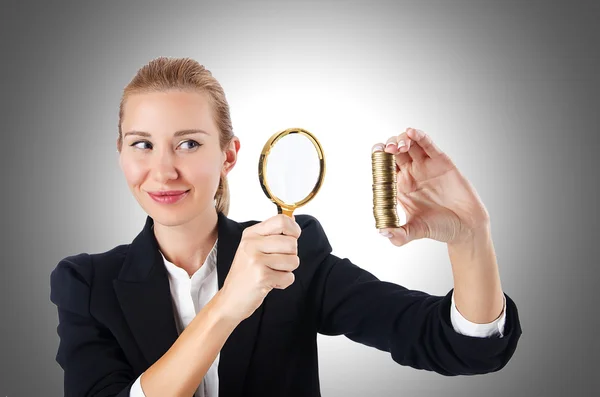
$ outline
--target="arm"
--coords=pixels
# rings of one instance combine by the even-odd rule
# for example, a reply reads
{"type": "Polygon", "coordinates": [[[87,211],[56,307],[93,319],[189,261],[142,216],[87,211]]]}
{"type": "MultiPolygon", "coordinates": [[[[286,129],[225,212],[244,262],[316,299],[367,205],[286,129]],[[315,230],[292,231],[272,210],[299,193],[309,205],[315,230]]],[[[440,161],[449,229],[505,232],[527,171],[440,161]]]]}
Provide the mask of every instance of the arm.
{"type": "Polygon", "coordinates": [[[127,397],[134,380],[133,371],[117,342],[108,329],[94,319],[89,312],[89,304],[91,269],[88,255],[80,255],[61,260],[51,274],[50,280],[51,284],[50,300],[58,307],[58,328],[59,344],[56,360],[64,372],[64,397],[95,396],[110,396],[127,397]]]}
{"type": "Polygon", "coordinates": [[[184,330],[170,349],[154,364],[141,375],[140,384],[146,397],[174,395],[181,396],[188,396],[193,395],[223,346],[230,335],[239,323],[238,321],[230,320],[221,314],[220,306],[220,291],[201,309],[189,325],[184,330]]]}
{"type": "Polygon", "coordinates": [[[327,335],[345,335],[353,341],[391,353],[392,359],[399,364],[432,371],[445,375],[480,374],[497,371],[505,366],[514,353],[521,331],[516,306],[507,295],[507,315],[504,338],[478,338],[462,335],[454,330],[450,321],[451,296],[453,291],[444,296],[435,296],[416,290],[410,290],[397,284],[381,281],[365,270],[360,268],[347,259],[341,259],[331,255],[321,265],[315,284],[318,332],[327,335]]]}
{"type": "MultiPolygon", "coordinates": [[[[109,329],[95,319],[89,312],[89,300],[92,277],[91,257],[84,254],[61,260],[51,275],[51,301],[57,305],[59,321],[57,330],[60,340],[56,360],[64,370],[64,396],[109,396],[128,397],[136,378],[121,348],[109,329]]],[[[169,350],[140,376],[141,386],[146,396],[192,395],[197,388],[224,343],[237,324],[220,316],[217,310],[219,299],[216,295],[198,314],[169,350]]]]}
{"type": "Polygon", "coordinates": [[[455,287],[452,299],[451,318],[454,329],[465,335],[477,337],[503,336],[506,317],[506,302],[502,292],[497,262],[491,236],[490,224],[486,223],[482,228],[474,232],[470,239],[460,244],[453,243],[448,245],[448,250],[453,273],[455,287]],[[499,311],[501,306],[501,314],[495,318],[494,316],[499,311]],[[460,301],[460,309],[456,301],[460,301]],[[498,300],[501,302],[499,307],[498,300]]]}
{"type": "MultiPolygon", "coordinates": [[[[497,371],[505,366],[514,353],[521,331],[516,304],[506,295],[507,314],[503,338],[476,338],[462,335],[453,329],[450,318],[452,290],[444,296],[436,296],[377,279],[374,275],[352,263],[349,259],[329,254],[322,260],[315,264],[316,268],[309,289],[319,333],[327,335],[344,335],[353,341],[391,353],[392,359],[399,364],[432,371],[445,375],[478,374],[497,371]]],[[[318,221],[313,218],[302,235],[312,236],[311,241],[316,247],[312,252],[328,250],[329,245],[325,234],[318,221]]]]}
{"type": "Polygon", "coordinates": [[[498,267],[491,235],[490,225],[487,223],[479,229],[475,230],[470,238],[460,243],[448,244],[448,251],[453,273],[456,308],[468,321],[475,323],[488,323],[498,318],[503,310],[504,296],[502,291],[498,267]]]}

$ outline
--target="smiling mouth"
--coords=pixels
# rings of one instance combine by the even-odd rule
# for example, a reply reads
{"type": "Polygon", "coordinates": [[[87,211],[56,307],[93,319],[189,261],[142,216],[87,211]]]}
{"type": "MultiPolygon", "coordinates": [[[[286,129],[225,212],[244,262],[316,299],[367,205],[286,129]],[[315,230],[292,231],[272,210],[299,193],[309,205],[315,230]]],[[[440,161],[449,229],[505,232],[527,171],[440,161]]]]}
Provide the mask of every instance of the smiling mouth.
{"type": "Polygon", "coordinates": [[[177,202],[185,198],[190,190],[184,191],[152,192],[148,192],[149,196],[155,201],[159,203],[166,204],[172,204],[177,202]]]}
{"type": "Polygon", "coordinates": [[[190,189],[186,190],[179,190],[167,191],[163,191],[147,192],[151,195],[160,197],[163,196],[175,196],[180,195],[186,193],[190,191],[190,189]]]}

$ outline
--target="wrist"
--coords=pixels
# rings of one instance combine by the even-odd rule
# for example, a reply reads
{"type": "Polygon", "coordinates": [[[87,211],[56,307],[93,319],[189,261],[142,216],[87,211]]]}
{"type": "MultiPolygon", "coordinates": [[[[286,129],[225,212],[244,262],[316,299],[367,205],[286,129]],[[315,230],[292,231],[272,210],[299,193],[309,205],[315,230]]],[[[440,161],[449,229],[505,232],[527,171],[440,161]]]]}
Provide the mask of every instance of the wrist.
{"type": "Polygon", "coordinates": [[[448,249],[463,249],[461,250],[469,249],[473,249],[491,240],[491,227],[489,222],[486,222],[479,225],[466,231],[460,238],[454,240],[447,243],[448,249]]]}
{"type": "Polygon", "coordinates": [[[448,251],[452,268],[455,292],[454,296],[457,308],[464,317],[473,323],[488,323],[498,317],[504,302],[504,295],[502,291],[497,261],[489,226],[485,225],[477,228],[469,238],[458,242],[448,244],[448,251]]]}
{"type": "Polygon", "coordinates": [[[235,327],[242,321],[238,317],[233,314],[232,310],[230,310],[224,295],[224,290],[220,289],[215,295],[211,301],[212,305],[213,304],[211,309],[213,318],[220,323],[228,324],[235,327]]]}

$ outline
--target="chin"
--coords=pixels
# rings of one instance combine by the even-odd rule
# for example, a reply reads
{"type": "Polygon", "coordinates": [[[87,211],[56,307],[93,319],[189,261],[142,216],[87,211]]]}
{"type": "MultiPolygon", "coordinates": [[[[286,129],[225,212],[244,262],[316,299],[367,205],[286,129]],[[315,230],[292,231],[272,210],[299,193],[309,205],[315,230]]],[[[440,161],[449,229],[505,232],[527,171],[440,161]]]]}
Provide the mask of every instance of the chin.
{"type": "Polygon", "coordinates": [[[186,223],[192,219],[191,217],[180,216],[183,215],[157,213],[155,212],[154,214],[150,213],[149,216],[153,219],[155,223],[165,226],[171,227],[172,226],[178,226],[186,223]]]}
{"type": "Polygon", "coordinates": [[[194,203],[192,205],[178,206],[174,205],[172,207],[168,205],[164,206],[153,201],[144,206],[145,211],[155,222],[165,226],[178,226],[189,222],[204,214],[207,210],[214,209],[214,203],[212,199],[211,201],[204,204],[194,203]]]}

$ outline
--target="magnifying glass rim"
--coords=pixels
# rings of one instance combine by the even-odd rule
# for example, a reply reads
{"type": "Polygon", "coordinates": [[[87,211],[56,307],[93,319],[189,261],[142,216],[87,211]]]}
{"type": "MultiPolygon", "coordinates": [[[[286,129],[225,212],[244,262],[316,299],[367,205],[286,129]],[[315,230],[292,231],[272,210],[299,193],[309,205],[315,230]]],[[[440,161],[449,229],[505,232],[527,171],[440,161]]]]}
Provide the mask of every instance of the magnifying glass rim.
{"type": "Polygon", "coordinates": [[[259,179],[262,189],[269,199],[280,207],[289,210],[293,210],[304,205],[312,199],[317,194],[321,187],[324,179],[326,169],[325,156],[321,145],[317,138],[310,132],[302,128],[289,128],[272,135],[262,149],[259,161],[259,179]],[[316,149],[319,157],[320,169],[318,180],[310,193],[303,199],[292,204],[286,203],[273,194],[268,184],[265,176],[268,157],[271,150],[277,141],[287,135],[295,133],[306,136],[312,142],[316,149]]]}

